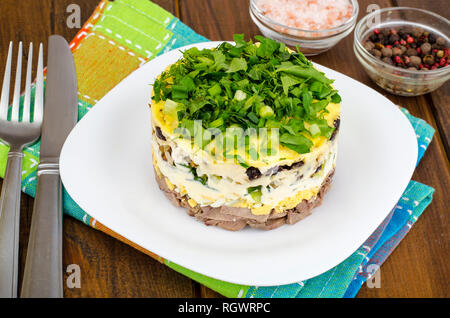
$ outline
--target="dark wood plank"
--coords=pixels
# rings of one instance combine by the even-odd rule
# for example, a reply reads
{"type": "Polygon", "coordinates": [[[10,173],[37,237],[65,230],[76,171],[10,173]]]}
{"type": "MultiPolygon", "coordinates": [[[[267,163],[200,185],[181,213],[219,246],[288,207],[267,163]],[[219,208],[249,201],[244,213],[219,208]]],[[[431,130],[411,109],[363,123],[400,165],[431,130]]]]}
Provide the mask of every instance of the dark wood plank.
{"type": "Polygon", "coordinates": [[[64,220],[64,268],[71,264],[79,264],[81,271],[81,289],[69,289],[66,285],[64,291],[65,297],[195,297],[195,287],[190,279],[174,271],[143,253],[99,231],[92,229],[67,216],[64,220]]]}
{"type": "Polygon", "coordinates": [[[450,158],[450,94],[450,83],[448,80],[445,84],[435,91],[428,95],[431,99],[430,104],[433,114],[436,120],[436,125],[438,129],[443,140],[443,145],[446,152],[448,158],[450,158]]]}
{"type": "MultiPolygon", "coordinates": [[[[436,191],[434,201],[402,243],[381,268],[382,289],[370,289],[364,286],[357,297],[444,297],[448,294],[445,279],[449,274],[447,263],[449,258],[442,252],[445,245],[446,226],[448,219],[445,212],[448,208],[448,193],[450,174],[447,159],[441,138],[437,132],[434,140],[414,175],[414,179],[434,187],[436,191]]],[[[251,20],[248,13],[248,1],[241,1],[225,0],[219,1],[197,0],[182,0],[181,9],[182,21],[203,35],[213,40],[231,40],[234,33],[245,33],[247,37],[260,33],[251,20]]],[[[415,98],[403,98],[392,95],[384,91],[371,81],[359,64],[353,52],[353,34],[351,34],[330,51],[312,58],[316,62],[332,68],[354,78],[375,89],[396,103],[405,107],[414,115],[423,118],[436,128],[436,122],[434,118],[432,108],[428,101],[426,96],[415,98]]],[[[371,0],[360,1],[360,19],[365,13],[368,5],[375,2],[371,0]]],[[[202,287],[202,296],[207,297],[220,296],[207,288],[202,287]]],[[[388,7],[393,6],[393,2],[386,0],[374,1],[382,7],[388,7]]],[[[442,7],[442,2],[436,0],[437,5],[442,7]]],[[[448,103],[448,98],[443,101],[448,103]]]]}
{"type": "Polygon", "coordinates": [[[219,1],[209,0],[180,0],[181,16],[182,21],[194,29],[198,33],[206,37],[211,40],[233,40],[233,34],[238,33],[245,33],[247,38],[259,34],[259,30],[251,20],[249,13],[249,0],[223,0],[219,1]]]}

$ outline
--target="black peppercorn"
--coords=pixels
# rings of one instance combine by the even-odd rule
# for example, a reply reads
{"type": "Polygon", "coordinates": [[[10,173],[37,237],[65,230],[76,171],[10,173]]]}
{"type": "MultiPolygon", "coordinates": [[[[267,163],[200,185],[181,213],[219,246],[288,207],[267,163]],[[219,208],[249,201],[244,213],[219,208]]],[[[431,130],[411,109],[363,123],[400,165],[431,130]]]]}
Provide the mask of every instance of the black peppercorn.
{"type": "Polygon", "coordinates": [[[417,50],[416,50],[413,48],[409,48],[408,50],[407,48],[406,55],[407,55],[411,57],[412,56],[416,56],[418,55],[417,50]]]}
{"type": "Polygon", "coordinates": [[[389,37],[389,41],[392,45],[395,41],[398,41],[400,39],[398,34],[391,34],[389,37]]]}
{"type": "Polygon", "coordinates": [[[393,65],[394,64],[391,58],[389,57],[385,57],[381,60],[384,62],[390,65],[393,65]]]}
{"type": "Polygon", "coordinates": [[[429,34],[428,37],[428,42],[432,44],[436,42],[436,38],[434,34],[429,34]]]}

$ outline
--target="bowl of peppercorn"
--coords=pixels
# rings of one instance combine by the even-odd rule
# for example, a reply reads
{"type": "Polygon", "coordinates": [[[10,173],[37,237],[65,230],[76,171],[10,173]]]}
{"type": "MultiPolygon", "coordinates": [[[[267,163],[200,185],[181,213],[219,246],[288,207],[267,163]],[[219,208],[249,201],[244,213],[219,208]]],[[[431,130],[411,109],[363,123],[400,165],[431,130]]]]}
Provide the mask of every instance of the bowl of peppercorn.
{"type": "Polygon", "coordinates": [[[450,78],[450,23],[447,19],[429,11],[415,8],[398,7],[394,8],[386,8],[372,12],[359,21],[355,29],[354,38],[354,51],[357,58],[371,79],[378,85],[393,94],[405,96],[416,96],[428,93],[438,88],[450,78]]]}

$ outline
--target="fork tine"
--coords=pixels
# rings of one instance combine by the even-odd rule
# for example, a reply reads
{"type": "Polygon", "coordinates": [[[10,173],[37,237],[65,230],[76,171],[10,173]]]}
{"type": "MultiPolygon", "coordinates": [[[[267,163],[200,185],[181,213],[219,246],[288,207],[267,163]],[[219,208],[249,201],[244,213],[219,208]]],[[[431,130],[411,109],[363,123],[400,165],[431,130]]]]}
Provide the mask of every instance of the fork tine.
{"type": "Polygon", "coordinates": [[[22,59],[22,42],[19,42],[19,46],[17,58],[16,75],[15,79],[14,96],[13,94],[12,112],[11,121],[18,121],[19,119],[19,113],[20,89],[21,81],[22,59]]]}
{"type": "Polygon", "coordinates": [[[11,69],[11,65],[12,53],[13,43],[14,42],[10,41],[7,60],[4,74],[3,83],[0,101],[0,119],[4,119],[5,120],[7,119],[8,111],[9,97],[9,93],[11,69]]]}
{"type": "Polygon", "coordinates": [[[43,89],[44,91],[43,82],[43,45],[44,44],[40,43],[39,49],[38,64],[37,69],[36,86],[35,90],[34,113],[34,117],[33,122],[41,123],[42,122],[43,114],[43,106],[44,102],[43,97],[43,89]]]}
{"type": "Polygon", "coordinates": [[[22,121],[25,122],[30,122],[30,109],[31,83],[32,66],[33,48],[33,43],[31,42],[29,46],[29,49],[28,60],[26,77],[25,88],[25,93],[23,111],[23,117],[22,121]]]}

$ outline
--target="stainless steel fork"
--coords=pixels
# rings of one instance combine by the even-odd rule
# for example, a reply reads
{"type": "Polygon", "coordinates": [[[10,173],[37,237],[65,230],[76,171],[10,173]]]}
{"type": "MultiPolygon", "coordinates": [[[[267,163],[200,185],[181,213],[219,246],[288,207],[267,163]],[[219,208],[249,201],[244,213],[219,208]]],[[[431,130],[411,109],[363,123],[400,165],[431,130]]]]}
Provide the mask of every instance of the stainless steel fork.
{"type": "Polygon", "coordinates": [[[20,94],[22,63],[22,42],[19,43],[13,100],[9,118],[8,119],[9,92],[11,73],[11,65],[13,44],[10,42],[0,101],[0,139],[10,147],[0,200],[0,297],[17,297],[18,259],[20,207],[21,179],[23,148],[37,140],[40,136],[43,113],[43,51],[42,44],[40,44],[36,79],[33,118],[31,118],[31,81],[33,46],[30,42],[25,85],[25,92],[22,115],[22,119],[20,121],[20,94]]]}

